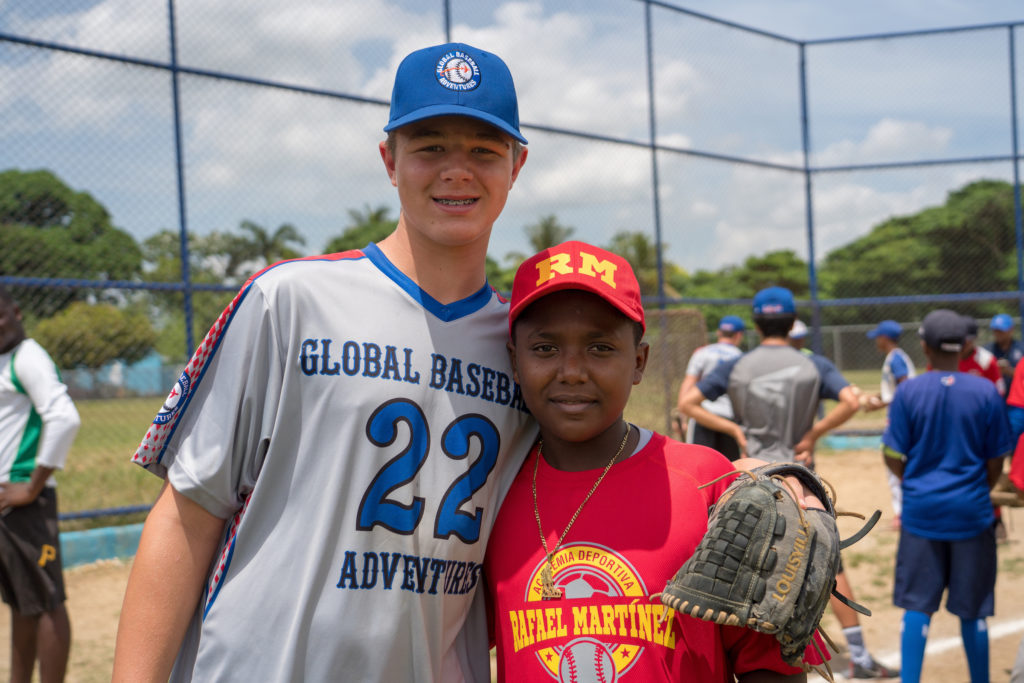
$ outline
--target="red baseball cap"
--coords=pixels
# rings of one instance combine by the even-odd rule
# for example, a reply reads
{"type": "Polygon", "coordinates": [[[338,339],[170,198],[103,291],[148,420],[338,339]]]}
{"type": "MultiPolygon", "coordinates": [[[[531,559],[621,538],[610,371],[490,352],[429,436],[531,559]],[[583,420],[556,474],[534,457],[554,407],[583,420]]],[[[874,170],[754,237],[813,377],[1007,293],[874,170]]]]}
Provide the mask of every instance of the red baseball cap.
{"type": "Polygon", "coordinates": [[[569,241],[534,254],[520,265],[514,279],[509,316],[510,333],[514,322],[524,309],[539,298],[557,291],[575,289],[586,291],[598,295],[644,329],[645,321],[639,285],[631,266],[624,258],[606,250],[580,241],[569,241]]]}

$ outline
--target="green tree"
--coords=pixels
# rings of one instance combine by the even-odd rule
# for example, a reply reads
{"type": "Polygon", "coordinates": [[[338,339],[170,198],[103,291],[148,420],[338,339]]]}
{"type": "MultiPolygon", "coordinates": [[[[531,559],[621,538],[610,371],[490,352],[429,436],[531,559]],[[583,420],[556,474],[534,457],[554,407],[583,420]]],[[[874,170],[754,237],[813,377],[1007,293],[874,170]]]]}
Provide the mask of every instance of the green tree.
{"type": "MultiPolygon", "coordinates": [[[[949,193],[944,205],[925,209],[913,215],[891,218],[874,227],[869,233],[829,253],[820,268],[823,292],[830,298],[841,298],[1009,290],[1017,288],[1013,196],[1013,186],[1002,181],[981,180],[949,193]]],[[[906,304],[890,310],[888,315],[910,319],[920,316],[935,306],[931,304],[906,304]]],[[[962,312],[982,317],[992,314],[1000,305],[992,303],[966,303],[956,307],[962,312]]],[[[828,309],[826,318],[831,322],[844,322],[855,319],[861,314],[854,308],[828,309]]]]}
{"type": "MultiPolygon", "coordinates": [[[[797,298],[805,298],[809,292],[808,265],[791,250],[777,250],[762,255],[749,257],[740,265],[729,265],[714,271],[701,270],[688,277],[672,277],[673,281],[679,289],[682,296],[689,298],[730,299],[750,299],[759,290],[769,286],[783,286],[789,288],[797,298]]],[[[708,325],[712,328],[716,327],[720,319],[726,315],[738,315],[750,321],[750,305],[726,304],[702,305],[708,325]]]]}
{"type": "Polygon", "coordinates": [[[542,217],[537,223],[526,226],[526,231],[528,240],[535,253],[562,243],[570,239],[575,231],[574,227],[562,225],[554,214],[542,217]]]}
{"type": "MultiPolygon", "coordinates": [[[[648,235],[642,232],[622,231],[614,235],[607,249],[623,257],[629,262],[633,269],[641,288],[641,293],[645,295],[658,295],[658,273],[657,266],[658,250],[655,244],[648,235]]],[[[670,296],[675,296],[676,292],[665,292],[670,296]]]]}
{"type": "Polygon", "coordinates": [[[522,262],[531,255],[569,240],[575,231],[575,227],[563,226],[554,214],[541,217],[537,222],[524,227],[528,242],[533,251],[530,255],[515,251],[506,253],[504,260],[509,266],[511,271],[510,280],[514,275],[515,271],[522,262]]]}
{"type": "Polygon", "coordinates": [[[397,226],[398,220],[390,218],[391,209],[385,205],[381,205],[375,208],[366,205],[364,211],[354,210],[349,210],[350,222],[341,235],[333,238],[327,243],[324,249],[325,253],[334,253],[357,249],[361,249],[371,242],[377,242],[388,236],[397,226]]]}
{"type": "Polygon", "coordinates": [[[157,339],[157,334],[145,314],[138,310],[125,310],[106,303],[94,304],[81,301],[73,303],[53,317],[40,321],[31,334],[49,353],[59,367],[66,368],[84,367],[94,371],[114,360],[121,360],[132,363],[142,359],[153,349],[157,339]]]}
{"type": "MultiPolygon", "coordinates": [[[[227,275],[235,236],[217,232],[201,236],[188,234],[190,281],[195,285],[238,284],[238,278],[227,275]]],[[[155,349],[165,358],[180,359],[185,355],[185,328],[184,293],[176,290],[150,290],[148,297],[156,310],[156,324],[161,333],[155,349]]],[[[165,229],[144,240],[141,246],[145,267],[143,279],[152,282],[180,282],[182,278],[179,232],[165,229]]],[[[192,293],[192,339],[199,340],[214,323],[233,296],[234,292],[198,290],[192,293]]]]}
{"type": "Polygon", "coordinates": [[[248,237],[241,235],[234,235],[227,239],[224,247],[227,252],[228,260],[225,273],[231,277],[237,276],[242,266],[256,262],[260,268],[282,260],[297,258],[302,254],[288,245],[295,244],[305,245],[305,239],[291,223],[284,223],[272,232],[249,220],[243,220],[239,227],[241,231],[248,233],[248,237]]]}
{"type": "MultiPolygon", "coordinates": [[[[140,249],[131,235],[113,225],[108,211],[88,193],[74,191],[52,172],[44,170],[28,171],[10,169],[0,173],[0,274],[11,276],[103,280],[129,280],[139,276],[142,260],[140,249]]],[[[11,291],[31,318],[50,317],[73,301],[85,299],[87,290],[65,288],[48,290],[44,296],[24,287],[12,287],[11,291]]]]}

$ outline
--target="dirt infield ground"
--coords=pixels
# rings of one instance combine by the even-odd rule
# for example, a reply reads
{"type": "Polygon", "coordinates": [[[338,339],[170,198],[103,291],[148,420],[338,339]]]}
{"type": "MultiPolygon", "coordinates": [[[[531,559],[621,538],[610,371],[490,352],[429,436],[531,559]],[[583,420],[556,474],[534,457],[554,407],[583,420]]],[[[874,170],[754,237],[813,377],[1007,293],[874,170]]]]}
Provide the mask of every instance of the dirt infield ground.
{"type": "MultiPolygon", "coordinates": [[[[883,464],[877,451],[845,451],[820,454],[817,467],[837,487],[839,508],[861,511],[883,509],[883,519],[869,537],[844,552],[844,559],[858,600],[873,609],[873,616],[862,620],[869,648],[884,662],[898,664],[900,611],[891,606],[891,581],[897,533],[890,528],[891,514],[883,464]]],[[[116,628],[129,562],[107,561],[68,570],[67,579],[74,640],[68,677],[69,683],[97,683],[109,680],[116,628]]],[[[999,578],[997,586],[996,616],[988,621],[991,638],[991,681],[1006,683],[1018,645],[1024,635],[1024,508],[1004,509],[1011,540],[999,547],[999,578]]],[[[933,619],[923,680],[939,683],[959,683],[969,681],[964,655],[959,640],[959,621],[942,610],[933,619]]],[[[8,678],[9,626],[6,619],[0,619],[0,679],[8,678]]],[[[842,641],[836,620],[828,613],[823,621],[824,629],[842,641]]],[[[848,534],[856,525],[855,520],[841,520],[841,529],[848,534]]],[[[846,662],[840,653],[838,663],[846,662]]]]}

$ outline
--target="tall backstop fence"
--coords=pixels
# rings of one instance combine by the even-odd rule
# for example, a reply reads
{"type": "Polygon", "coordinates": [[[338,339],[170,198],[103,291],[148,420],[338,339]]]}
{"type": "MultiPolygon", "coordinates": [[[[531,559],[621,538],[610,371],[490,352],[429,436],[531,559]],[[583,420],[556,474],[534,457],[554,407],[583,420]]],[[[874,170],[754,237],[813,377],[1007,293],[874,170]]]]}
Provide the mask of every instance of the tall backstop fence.
{"type": "Polygon", "coordinates": [[[44,342],[63,369],[84,417],[63,486],[89,509],[146,504],[154,492],[150,480],[123,465],[194,347],[248,274],[275,260],[361,246],[397,220],[399,207],[378,155],[396,63],[412,48],[452,40],[478,45],[505,57],[516,79],[529,158],[492,237],[490,278],[500,290],[517,263],[548,235],[570,235],[624,252],[644,281],[656,367],[643,388],[653,428],[665,429],[688,355],[727,312],[749,317],[749,299],[759,287],[779,283],[795,290],[815,348],[833,357],[844,371],[876,369],[881,359],[864,333],[881,319],[895,319],[911,331],[929,309],[946,306],[977,318],[984,342],[994,313],[1009,312],[1019,324],[1024,298],[1024,255],[1019,184],[1018,39],[1024,22],[803,41],[651,0],[537,0],[522,3],[422,2],[129,0],[12,0],[0,5],[0,283],[16,294],[32,335],[44,342]],[[110,469],[109,478],[75,492],[76,467],[110,469]]]}

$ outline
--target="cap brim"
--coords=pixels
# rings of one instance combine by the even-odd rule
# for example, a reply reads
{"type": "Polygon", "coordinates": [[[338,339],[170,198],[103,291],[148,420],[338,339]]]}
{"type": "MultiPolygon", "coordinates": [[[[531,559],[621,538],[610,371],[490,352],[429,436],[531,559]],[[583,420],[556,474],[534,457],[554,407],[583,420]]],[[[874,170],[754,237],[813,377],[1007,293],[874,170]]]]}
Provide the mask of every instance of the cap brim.
{"type": "Polygon", "coordinates": [[[462,105],[445,104],[443,105],[434,105],[418,109],[388,123],[383,130],[389,132],[406,125],[430,118],[449,115],[464,116],[486,122],[511,136],[523,144],[528,144],[527,139],[518,131],[503,120],[491,114],[462,105]]]}
{"type": "Polygon", "coordinates": [[[535,290],[518,302],[509,312],[509,323],[510,333],[514,323],[529,306],[539,299],[558,291],[575,290],[585,291],[599,297],[609,305],[615,308],[628,319],[639,324],[646,332],[646,325],[644,320],[637,320],[635,314],[619,303],[606,297],[601,290],[575,281],[568,281],[561,284],[554,284],[535,290]]]}

